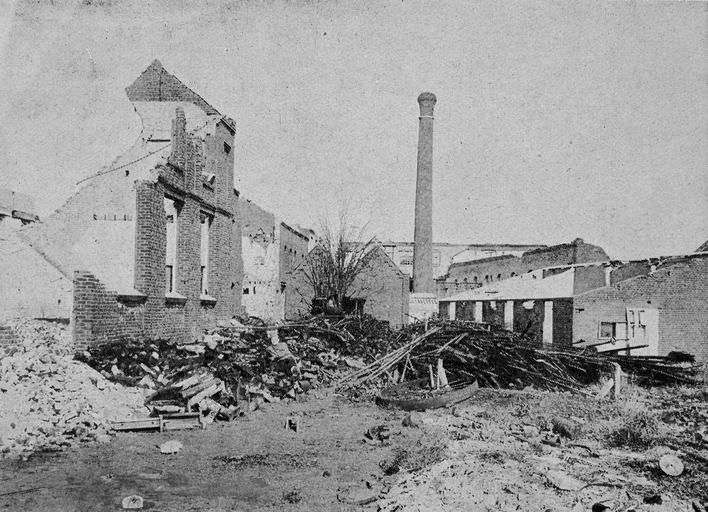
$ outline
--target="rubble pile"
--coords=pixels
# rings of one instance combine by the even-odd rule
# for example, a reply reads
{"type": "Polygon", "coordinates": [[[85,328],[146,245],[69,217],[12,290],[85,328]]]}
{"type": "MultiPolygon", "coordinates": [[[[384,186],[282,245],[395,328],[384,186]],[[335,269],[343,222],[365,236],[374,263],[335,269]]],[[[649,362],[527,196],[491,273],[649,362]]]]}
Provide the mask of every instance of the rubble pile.
{"type": "Polygon", "coordinates": [[[366,366],[364,360],[372,361],[398,342],[402,335],[392,332],[386,324],[369,317],[348,318],[333,320],[317,317],[294,324],[269,326],[257,318],[250,317],[208,333],[200,343],[179,344],[164,340],[135,339],[109,343],[93,347],[78,357],[110,380],[128,385],[146,388],[152,394],[146,403],[152,407],[156,415],[169,411],[200,411],[210,420],[214,417],[227,420],[257,408],[264,402],[271,402],[286,398],[296,398],[298,394],[331,382],[336,379],[338,372],[366,366]]]}
{"type": "Polygon", "coordinates": [[[110,422],[119,418],[134,417],[146,414],[143,393],[108,381],[100,374],[83,363],[74,360],[69,334],[65,326],[39,321],[23,322],[14,327],[23,344],[15,353],[0,360],[0,452],[5,456],[24,454],[37,450],[59,450],[80,442],[93,441],[105,442],[109,440],[110,422]]]}

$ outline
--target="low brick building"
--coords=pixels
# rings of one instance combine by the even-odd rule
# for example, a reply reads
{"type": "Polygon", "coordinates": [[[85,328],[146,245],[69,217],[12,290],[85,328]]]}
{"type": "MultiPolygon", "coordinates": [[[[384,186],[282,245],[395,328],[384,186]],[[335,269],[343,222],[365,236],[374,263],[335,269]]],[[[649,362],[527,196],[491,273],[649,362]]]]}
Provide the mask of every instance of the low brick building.
{"type": "Polygon", "coordinates": [[[708,253],[662,259],[653,262],[643,262],[646,271],[575,297],[573,307],[573,339],[580,346],[589,344],[606,343],[602,348],[617,348],[628,345],[649,345],[644,351],[632,351],[633,354],[665,355],[672,351],[682,351],[695,355],[698,361],[708,362],[708,253]]]}
{"type": "Polygon", "coordinates": [[[243,287],[242,304],[246,314],[268,320],[282,320],[285,316],[285,287],[287,274],[296,268],[308,254],[309,237],[280,220],[251,201],[242,199],[240,206],[242,225],[243,287]]]}
{"type": "MultiPolygon", "coordinates": [[[[363,313],[368,314],[379,320],[387,321],[392,328],[398,328],[408,323],[408,314],[410,278],[400,270],[386,254],[380,246],[372,247],[369,263],[362,272],[358,275],[349,291],[349,298],[363,303],[363,313]]],[[[285,289],[285,318],[293,320],[310,314],[313,302],[316,298],[314,289],[307,279],[307,261],[303,261],[299,267],[289,274],[285,289]]],[[[313,251],[321,250],[316,247],[313,251]]]]}
{"type": "Polygon", "coordinates": [[[693,354],[699,362],[708,360],[708,253],[628,262],[609,261],[601,263],[542,269],[465,292],[440,300],[440,314],[447,318],[491,323],[530,334],[540,341],[556,345],[580,347],[593,346],[599,351],[618,350],[627,347],[641,347],[631,351],[631,355],[665,355],[672,351],[681,351],[693,354]]]}
{"type": "Polygon", "coordinates": [[[235,125],[155,61],[125,90],[142,122],[143,130],[134,146],[105,169],[88,178],[78,192],[45,221],[24,229],[21,235],[40,255],[63,275],[73,278],[73,301],[71,317],[76,348],[129,336],[162,337],[184,342],[198,337],[203,329],[239,313],[241,302],[241,225],[238,221],[238,198],[233,186],[235,125]]]}
{"type": "Polygon", "coordinates": [[[445,275],[436,280],[436,288],[438,297],[448,297],[465,290],[471,290],[491,283],[521,275],[531,271],[553,266],[570,265],[606,261],[610,258],[601,247],[585,243],[582,239],[577,239],[570,243],[531,249],[518,256],[513,253],[473,260],[453,262],[445,275]]]}

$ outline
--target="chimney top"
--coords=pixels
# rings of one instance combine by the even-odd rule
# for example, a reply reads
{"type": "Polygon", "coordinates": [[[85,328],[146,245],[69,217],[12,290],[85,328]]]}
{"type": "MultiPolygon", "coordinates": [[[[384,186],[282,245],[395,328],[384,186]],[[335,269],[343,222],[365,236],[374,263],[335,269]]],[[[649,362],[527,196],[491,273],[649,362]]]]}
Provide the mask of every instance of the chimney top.
{"type": "Polygon", "coordinates": [[[417,100],[420,106],[420,116],[428,116],[432,117],[435,104],[437,100],[435,94],[428,92],[424,92],[419,95],[417,100]]]}

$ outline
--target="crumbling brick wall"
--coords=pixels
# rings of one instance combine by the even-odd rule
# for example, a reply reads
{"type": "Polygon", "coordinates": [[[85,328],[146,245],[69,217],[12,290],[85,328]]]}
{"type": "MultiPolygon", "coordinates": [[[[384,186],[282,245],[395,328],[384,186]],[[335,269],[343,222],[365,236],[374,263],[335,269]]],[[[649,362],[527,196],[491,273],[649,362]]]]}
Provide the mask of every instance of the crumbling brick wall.
{"type": "Polygon", "coordinates": [[[85,350],[89,345],[145,335],[148,331],[145,327],[147,318],[146,311],[148,306],[144,303],[131,306],[119,302],[116,292],[110,291],[93,275],[89,272],[83,271],[76,271],[74,275],[74,303],[72,319],[74,344],[77,351],[85,350]]]}
{"type": "Polygon", "coordinates": [[[598,342],[598,322],[626,322],[626,308],[647,308],[659,310],[659,355],[665,355],[669,352],[678,350],[694,354],[697,360],[708,361],[708,283],[708,257],[694,257],[658,270],[652,274],[632,278],[606,288],[602,288],[577,296],[574,301],[573,334],[574,341],[598,342]]]}
{"type": "Polygon", "coordinates": [[[4,357],[8,351],[21,345],[21,343],[17,334],[11,326],[5,325],[0,325],[0,358],[4,357]]]}
{"type": "Polygon", "coordinates": [[[605,261],[610,259],[602,248],[586,243],[580,238],[571,243],[563,244],[526,251],[521,257],[506,255],[452,264],[445,279],[438,282],[437,290],[440,297],[446,297],[474,287],[475,282],[481,286],[526,273],[530,271],[548,267],[605,261]]]}

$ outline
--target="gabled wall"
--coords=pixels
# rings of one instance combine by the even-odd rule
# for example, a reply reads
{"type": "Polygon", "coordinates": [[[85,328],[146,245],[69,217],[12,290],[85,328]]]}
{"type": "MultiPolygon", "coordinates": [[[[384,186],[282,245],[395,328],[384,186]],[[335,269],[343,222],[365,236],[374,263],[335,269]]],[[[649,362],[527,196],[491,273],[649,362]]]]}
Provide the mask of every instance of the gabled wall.
{"type": "Polygon", "coordinates": [[[224,117],[170,74],[156,61],[126,90],[143,124],[143,131],[133,147],[110,166],[88,179],[74,196],[45,222],[27,231],[26,237],[43,257],[53,262],[62,273],[73,278],[74,295],[72,317],[75,346],[79,350],[89,344],[135,336],[170,338],[183,343],[199,337],[204,328],[214,326],[217,320],[227,320],[240,313],[241,295],[241,225],[237,220],[237,196],[233,188],[235,131],[232,120],[224,117]],[[166,282],[167,227],[165,197],[177,203],[175,279],[173,291],[168,293],[166,282]],[[202,215],[211,219],[208,241],[207,287],[202,289],[202,215]]]}

